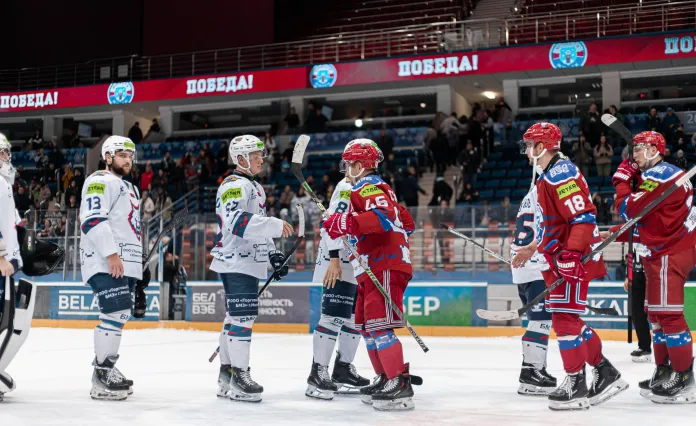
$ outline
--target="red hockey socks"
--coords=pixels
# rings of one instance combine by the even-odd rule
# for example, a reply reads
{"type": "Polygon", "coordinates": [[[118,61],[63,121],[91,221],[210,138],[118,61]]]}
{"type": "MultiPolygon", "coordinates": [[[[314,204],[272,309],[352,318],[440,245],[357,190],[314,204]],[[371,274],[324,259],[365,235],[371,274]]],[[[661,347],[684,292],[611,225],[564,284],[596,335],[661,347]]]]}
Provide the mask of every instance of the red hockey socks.
{"type": "Polygon", "coordinates": [[[384,369],[380,360],[377,353],[377,347],[373,338],[370,334],[366,332],[361,330],[361,333],[364,339],[368,354],[370,360],[372,364],[374,370],[377,375],[384,373],[384,369]]]}
{"type": "Polygon", "coordinates": [[[582,370],[585,364],[587,356],[587,346],[582,336],[580,335],[557,335],[561,357],[563,362],[564,370],[569,374],[577,373],[582,370]]]}
{"type": "Polygon", "coordinates": [[[374,341],[377,348],[377,353],[382,366],[388,379],[394,378],[403,373],[405,368],[404,363],[402,346],[394,332],[390,329],[388,330],[381,330],[369,333],[374,341]]]}
{"type": "Polygon", "coordinates": [[[677,372],[683,372],[688,370],[692,363],[693,353],[692,338],[683,314],[665,316],[660,318],[660,322],[666,343],[666,347],[673,370],[677,372]]]}
{"type": "Polygon", "coordinates": [[[593,329],[587,326],[583,326],[582,336],[586,342],[584,344],[587,348],[587,355],[586,362],[593,366],[597,366],[602,360],[602,344],[601,340],[597,334],[593,329]]]}
{"type": "Polygon", "coordinates": [[[667,364],[669,359],[668,354],[665,335],[661,328],[658,328],[653,325],[653,351],[655,363],[657,365],[663,365],[667,364]]]}

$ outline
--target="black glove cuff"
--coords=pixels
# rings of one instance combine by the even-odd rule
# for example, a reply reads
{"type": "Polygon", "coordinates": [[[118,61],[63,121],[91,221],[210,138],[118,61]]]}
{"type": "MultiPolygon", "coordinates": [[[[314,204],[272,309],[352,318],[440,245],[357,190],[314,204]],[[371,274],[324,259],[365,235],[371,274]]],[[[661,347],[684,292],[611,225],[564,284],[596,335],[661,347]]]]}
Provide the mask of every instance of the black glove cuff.
{"type": "Polygon", "coordinates": [[[331,259],[338,258],[339,258],[339,250],[330,250],[329,252],[329,256],[331,259]]]}

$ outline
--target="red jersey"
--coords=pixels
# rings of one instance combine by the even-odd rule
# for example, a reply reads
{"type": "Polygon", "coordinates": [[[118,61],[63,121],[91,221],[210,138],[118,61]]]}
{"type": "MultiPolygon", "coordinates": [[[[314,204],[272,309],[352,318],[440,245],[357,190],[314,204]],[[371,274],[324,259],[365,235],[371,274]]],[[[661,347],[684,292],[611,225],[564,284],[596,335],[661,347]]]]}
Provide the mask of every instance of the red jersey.
{"type": "MultiPolygon", "coordinates": [[[[537,237],[538,252],[545,253],[550,242],[557,239],[564,249],[581,252],[583,256],[589,254],[594,247],[598,246],[601,242],[596,222],[596,209],[591,200],[588,186],[584,178],[575,165],[567,159],[562,158],[552,163],[540,176],[537,182],[538,199],[536,217],[541,219],[540,231],[537,237]]],[[[603,260],[600,253],[584,265],[587,272],[587,281],[607,275],[603,260]]]]}
{"type": "MultiPolygon", "coordinates": [[[[683,186],[675,191],[642,218],[636,225],[634,235],[634,241],[645,246],[648,250],[641,250],[640,256],[648,258],[658,257],[675,253],[696,247],[696,210],[693,206],[693,189],[691,184],[688,180],[683,186]]],[[[684,172],[680,168],[665,162],[661,162],[655,166],[644,172],[638,191],[632,192],[629,183],[621,183],[616,186],[616,206],[624,220],[630,220],[645,207],[683,176],[684,172]]],[[[626,241],[629,233],[624,233],[619,237],[618,241],[626,241]]],[[[614,226],[611,231],[617,230],[620,226],[614,226]]]]}
{"type": "MultiPolygon", "coordinates": [[[[356,213],[352,236],[357,240],[357,250],[366,261],[374,274],[387,270],[400,271],[412,276],[412,269],[408,236],[415,228],[413,219],[409,212],[397,202],[396,195],[389,185],[382,180],[379,176],[372,174],[362,178],[353,186],[350,197],[352,213],[356,213]]],[[[362,268],[358,268],[357,276],[362,268]]]]}

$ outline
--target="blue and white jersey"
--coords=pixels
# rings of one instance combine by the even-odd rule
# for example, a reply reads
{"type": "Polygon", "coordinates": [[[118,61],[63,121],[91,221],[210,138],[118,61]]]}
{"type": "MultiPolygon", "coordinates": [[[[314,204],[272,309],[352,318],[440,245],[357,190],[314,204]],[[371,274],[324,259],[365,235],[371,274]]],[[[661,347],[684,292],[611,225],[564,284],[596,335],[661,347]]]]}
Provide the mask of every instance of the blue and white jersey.
{"type": "MultiPolygon", "coordinates": [[[[538,206],[537,189],[535,185],[524,198],[520,205],[516,220],[516,227],[512,246],[511,247],[511,260],[517,254],[512,247],[516,246],[521,247],[531,244],[541,233],[541,217],[538,206]]],[[[513,283],[517,284],[521,284],[543,279],[541,271],[547,268],[545,258],[536,250],[532,257],[525,265],[520,268],[512,268],[513,283]]]]}

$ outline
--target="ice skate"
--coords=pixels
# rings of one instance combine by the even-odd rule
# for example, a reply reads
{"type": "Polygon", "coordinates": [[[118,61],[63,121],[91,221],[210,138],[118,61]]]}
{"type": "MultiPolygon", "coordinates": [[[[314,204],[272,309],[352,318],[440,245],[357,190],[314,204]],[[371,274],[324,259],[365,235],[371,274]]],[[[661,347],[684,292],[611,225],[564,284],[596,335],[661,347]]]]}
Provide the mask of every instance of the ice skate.
{"type": "Polygon", "coordinates": [[[337,352],[333,372],[330,379],[337,385],[338,389],[337,394],[359,394],[359,389],[360,389],[371,384],[368,378],[363,377],[358,374],[354,365],[340,360],[340,354],[337,352]]]}
{"type": "MultiPolygon", "coordinates": [[[[127,379],[123,373],[114,365],[113,370],[113,374],[119,378],[125,383],[128,385],[128,394],[129,396],[133,394],[133,386],[134,384],[133,380],[131,380],[127,379]]],[[[115,363],[119,357],[118,355],[114,357],[113,358],[112,356],[114,364],[115,363]]],[[[96,365],[96,356],[93,361],[92,365],[96,365]]]]}
{"type": "Polygon", "coordinates": [[[670,364],[656,366],[655,370],[651,378],[639,382],[640,394],[641,396],[649,399],[652,394],[652,388],[661,384],[670,379],[671,375],[673,371],[670,364]]]}
{"type": "Polygon", "coordinates": [[[652,361],[652,354],[651,350],[635,349],[637,350],[632,351],[631,354],[632,361],[638,363],[651,363],[652,361]]]}
{"type": "Polygon", "coordinates": [[[228,364],[224,364],[220,366],[220,370],[217,382],[218,386],[217,391],[217,397],[228,397],[228,393],[230,388],[231,374],[231,366],[228,364]]]}
{"type": "Polygon", "coordinates": [[[125,400],[128,396],[129,387],[122,375],[116,374],[114,366],[115,362],[118,357],[107,357],[103,363],[99,364],[95,364],[92,379],[92,387],[90,391],[90,395],[92,399],[103,400],[125,400]]]}
{"type": "Polygon", "coordinates": [[[379,411],[402,411],[413,410],[415,407],[413,400],[414,393],[412,387],[407,364],[404,372],[400,375],[387,381],[382,388],[374,392],[372,396],[373,408],[379,411]]]}
{"type": "Polygon", "coordinates": [[[593,381],[589,389],[589,401],[592,406],[600,405],[630,387],[627,382],[621,378],[621,374],[607,359],[603,357],[601,362],[594,368],[593,375],[593,381]]]}
{"type": "Polygon", "coordinates": [[[250,375],[250,367],[245,370],[235,367],[231,367],[231,377],[228,396],[231,399],[236,401],[251,402],[260,402],[263,391],[263,387],[261,386],[252,379],[250,375]]]}
{"type": "Polygon", "coordinates": [[[364,387],[360,389],[361,401],[367,404],[373,404],[372,397],[374,393],[382,388],[387,381],[386,375],[383,373],[375,376],[371,385],[364,387]]]}
{"type": "Polygon", "coordinates": [[[563,382],[557,389],[550,393],[548,397],[549,401],[549,408],[554,411],[581,410],[590,409],[590,404],[588,398],[588,390],[586,384],[584,367],[580,372],[573,374],[568,374],[563,382]]]}
{"type": "Polygon", "coordinates": [[[312,365],[311,373],[307,381],[308,387],[305,393],[306,396],[313,398],[325,400],[332,400],[334,397],[334,393],[338,390],[338,386],[330,379],[328,372],[328,366],[323,366],[315,362],[312,365]]]}
{"type": "Polygon", "coordinates": [[[552,392],[556,388],[557,384],[556,378],[548,374],[545,368],[539,370],[534,368],[531,364],[523,363],[519,379],[519,383],[518,394],[532,396],[546,396],[552,392]]]}
{"type": "Polygon", "coordinates": [[[696,383],[693,376],[693,363],[688,370],[683,372],[672,372],[670,378],[657,385],[652,387],[652,393],[649,397],[652,402],[659,404],[691,404],[696,403],[696,383]]]}

